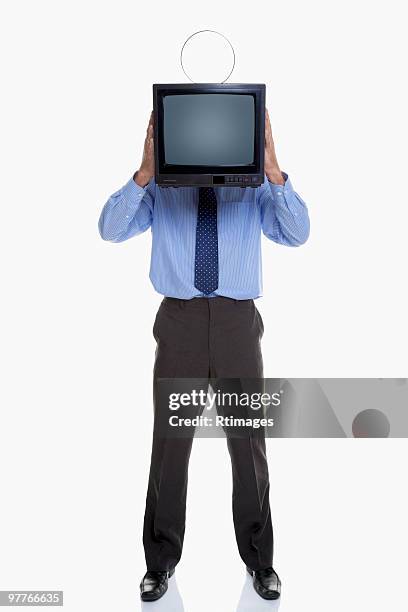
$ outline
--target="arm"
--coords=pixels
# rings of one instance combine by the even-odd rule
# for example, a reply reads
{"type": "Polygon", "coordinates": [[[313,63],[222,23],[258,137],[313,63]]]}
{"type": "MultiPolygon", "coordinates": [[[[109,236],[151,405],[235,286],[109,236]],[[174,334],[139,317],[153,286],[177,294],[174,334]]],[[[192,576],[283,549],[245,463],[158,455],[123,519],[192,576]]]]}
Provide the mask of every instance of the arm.
{"type": "Polygon", "coordinates": [[[306,205],[300,196],[294,191],[288,176],[282,173],[282,185],[272,183],[266,178],[264,184],[258,189],[258,203],[260,207],[262,230],[266,237],[278,243],[288,246],[299,246],[308,240],[310,226],[308,213],[306,205]]]}
{"type": "Polygon", "coordinates": [[[153,115],[153,114],[152,112],[147,130],[141,166],[130,181],[121,189],[111,196],[102,211],[99,221],[99,231],[102,239],[114,242],[121,242],[145,231],[151,226],[153,214],[155,191],[155,183],[151,180],[154,175],[153,115]]]}
{"type": "Polygon", "coordinates": [[[265,136],[265,181],[258,191],[257,200],[260,207],[261,220],[263,233],[270,239],[278,243],[290,246],[299,246],[308,240],[310,225],[306,204],[294,190],[287,175],[281,172],[276,155],[268,111],[266,109],[265,136]]]}
{"type": "Polygon", "coordinates": [[[111,196],[105,205],[100,216],[98,228],[101,236],[104,240],[115,242],[121,242],[145,231],[151,226],[153,213],[155,186],[154,182],[144,187],[137,184],[132,177],[129,182],[122,188],[111,196]]]}

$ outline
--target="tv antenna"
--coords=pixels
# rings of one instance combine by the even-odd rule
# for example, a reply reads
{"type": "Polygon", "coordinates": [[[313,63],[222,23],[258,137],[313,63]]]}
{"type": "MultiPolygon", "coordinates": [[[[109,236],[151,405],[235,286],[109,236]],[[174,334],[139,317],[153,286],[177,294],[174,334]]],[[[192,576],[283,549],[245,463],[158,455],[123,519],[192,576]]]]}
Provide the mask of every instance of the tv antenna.
{"type": "MultiPolygon", "coordinates": [[[[218,46],[218,61],[222,54],[225,64],[225,71],[229,70],[226,77],[222,80],[217,82],[225,83],[231,75],[235,66],[235,51],[229,39],[224,35],[216,30],[204,29],[191,34],[185,41],[181,49],[180,58],[181,67],[186,77],[193,83],[197,82],[190,76],[191,66],[192,63],[201,64],[201,70],[204,66],[208,72],[208,65],[209,61],[208,54],[208,50],[199,47],[204,39],[208,42],[210,37],[212,41],[211,48],[213,49],[218,46]],[[189,48],[190,58],[186,58],[186,52],[189,48]],[[188,69],[185,65],[190,64],[188,69]]],[[[207,83],[212,80],[207,78],[207,83]]],[[[217,61],[217,69],[219,62],[217,61]]]]}

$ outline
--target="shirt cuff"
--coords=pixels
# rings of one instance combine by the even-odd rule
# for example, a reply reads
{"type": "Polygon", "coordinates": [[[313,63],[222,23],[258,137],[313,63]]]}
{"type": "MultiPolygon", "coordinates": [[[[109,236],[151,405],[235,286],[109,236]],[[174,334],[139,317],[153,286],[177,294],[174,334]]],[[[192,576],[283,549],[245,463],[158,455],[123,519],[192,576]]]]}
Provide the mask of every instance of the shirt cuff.
{"type": "Polygon", "coordinates": [[[284,172],[281,172],[285,182],[284,185],[280,185],[272,183],[266,178],[266,182],[268,183],[272,193],[274,200],[279,201],[280,198],[290,192],[293,192],[294,190],[288,175],[284,172]]]}
{"type": "Polygon", "coordinates": [[[132,206],[139,205],[145,194],[147,186],[144,188],[136,184],[132,177],[125,185],[122,190],[123,197],[127,205],[132,206]]]}

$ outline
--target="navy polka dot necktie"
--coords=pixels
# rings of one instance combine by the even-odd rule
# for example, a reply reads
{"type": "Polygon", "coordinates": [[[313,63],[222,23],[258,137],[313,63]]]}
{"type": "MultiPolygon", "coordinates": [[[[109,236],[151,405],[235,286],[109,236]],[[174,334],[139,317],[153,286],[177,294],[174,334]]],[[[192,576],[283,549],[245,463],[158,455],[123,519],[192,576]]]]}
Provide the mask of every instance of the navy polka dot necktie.
{"type": "Polygon", "coordinates": [[[210,187],[206,188],[199,188],[199,199],[197,219],[196,234],[195,269],[195,277],[194,284],[196,288],[205,294],[209,294],[216,290],[218,286],[218,244],[217,221],[217,201],[214,189],[210,187]]]}

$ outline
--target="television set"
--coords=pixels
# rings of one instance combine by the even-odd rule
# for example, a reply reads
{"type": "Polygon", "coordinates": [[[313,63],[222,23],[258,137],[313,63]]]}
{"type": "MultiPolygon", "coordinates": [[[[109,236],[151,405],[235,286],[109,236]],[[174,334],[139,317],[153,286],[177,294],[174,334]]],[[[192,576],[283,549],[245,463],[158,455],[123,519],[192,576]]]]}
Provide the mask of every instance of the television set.
{"type": "Polygon", "coordinates": [[[158,186],[165,187],[199,186],[204,187],[226,186],[235,187],[257,187],[263,183],[264,175],[265,84],[193,84],[153,84],[153,95],[155,162],[155,179],[158,186]]]}

